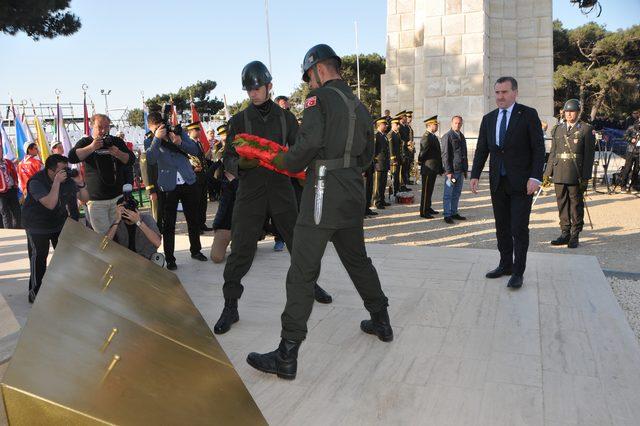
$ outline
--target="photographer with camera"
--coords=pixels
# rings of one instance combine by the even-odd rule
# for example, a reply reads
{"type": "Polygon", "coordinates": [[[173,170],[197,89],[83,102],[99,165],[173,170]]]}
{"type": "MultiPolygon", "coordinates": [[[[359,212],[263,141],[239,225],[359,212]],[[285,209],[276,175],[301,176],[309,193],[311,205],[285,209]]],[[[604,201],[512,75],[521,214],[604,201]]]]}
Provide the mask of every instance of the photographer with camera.
{"type": "Polygon", "coordinates": [[[126,183],[132,183],[132,168],[136,157],[127,147],[122,139],[109,135],[111,121],[108,116],[101,114],[94,114],[91,118],[91,136],[85,137],[79,140],[69,153],[69,163],[84,163],[87,188],[90,196],[87,205],[92,229],[101,234],[106,233],[115,218],[116,201],[121,195],[122,186],[126,183]]]}
{"type": "Polygon", "coordinates": [[[625,132],[624,139],[628,142],[627,151],[625,158],[625,163],[622,169],[620,179],[622,190],[623,191],[631,192],[632,187],[638,187],[640,183],[638,180],[640,169],[640,144],[638,143],[640,140],[640,121],[636,121],[634,125],[630,126],[625,132]]]}
{"type": "Polygon", "coordinates": [[[46,270],[46,263],[49,250],[49,243],[56,247],[59,235],[69,214],[68,206],[79,199],[83,201],[89,200],[89,193],[86,186],[77,170],[68,168],[68,158],[58,154],[51,154],[45,162],[45,169],[35,174],[27,183],[27,194],[22,210],[22,222],[27,234],[30,263],[29,302],[33,303],[41,285],[42,279],[46,270]]]}
{"type": "Polygon", "coordinates": [[[199,195],[196,183],[196,176],[189,161],[189,155],[198,155],[199,151],[198,145],[185,134],[180,126],[170,126],[166,120],[167,115],[167,103],[164,108],[164,115],[156,111],[149,113],[148,118],[149,129],[155,133],[150,146],[146,151],[148,164],[157,166],[158,172],[157,185],[162,194],[164,209],[162,231],[164,243],[164,249],[168,270],[178,269],[174,257],[176,213],[178,202],[182,203],[188,229],[191,257],[200,261],[208,260],[201,252],[200,232],[199,195]]]}
{"type": "Polygon", "coordinates": [[[108,238],[146,258],[150,259],[156,252],[161,243],[161,236],[156,223],[149,213],[141,213],[137,211],[137,203],[131,194],[133,187],[129,184],[123,185],[123,196],[118,199],[116,205],[116,219],[109,229],[106,234],[108,238]]]}

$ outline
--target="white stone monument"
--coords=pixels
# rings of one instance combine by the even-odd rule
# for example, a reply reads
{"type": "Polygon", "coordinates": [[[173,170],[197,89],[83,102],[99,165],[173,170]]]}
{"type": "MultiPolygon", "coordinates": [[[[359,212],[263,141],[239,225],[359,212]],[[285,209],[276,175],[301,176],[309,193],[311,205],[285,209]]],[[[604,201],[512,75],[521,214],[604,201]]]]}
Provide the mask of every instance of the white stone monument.
{"type": "Polygon", "coordinates": [[[476,137],[482,116],[495,108],[492,85],[499,76],[514,76],[519,82],[519,102],[537,109],[542,120],[552,123],[553,109],[553,86],[552,0],[388,0],[386,72],[382,77],[381,99],[382,109],[390,109],[392,115],[404,109],[415,111],[413,124],[416,136],[421,135],[424,130],[423,119],[438,113],[441,123],[441,133],[448,130],[452,115],[461,115],[464,119],[464,132],[469,137],[476,137]]]}

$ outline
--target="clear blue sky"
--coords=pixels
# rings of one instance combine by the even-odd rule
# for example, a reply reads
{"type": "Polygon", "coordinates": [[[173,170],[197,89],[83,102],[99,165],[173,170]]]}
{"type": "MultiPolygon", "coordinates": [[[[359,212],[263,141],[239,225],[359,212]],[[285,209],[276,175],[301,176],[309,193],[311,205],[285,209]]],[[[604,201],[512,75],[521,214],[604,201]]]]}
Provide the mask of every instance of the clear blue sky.
{"type": "MultiPolygon", "coordinates": [[[[0,34],[0,51],[2,55],[0,104],[8,101],[8,92],[13,95],[14,100],[31,99],[35,102],[55,102],[55,88],[62,90],[62,102],[80,102],[82,98],[81,84],[86,83],[98,111],[104,110],[104,101],[99,89],[111,89],[109,109],[141,106],[141,89],[147,97],[173,91],[198,80],[213,79],[219,84],[213,94],[221,99],[225,93],[230,104],[246,97],[241,89],[240,71],[247,62],[257,59],[268,64],[264,0],[210,1],[154,1],[155,9],[148,9],[151,2],[114,0],[99,3],[92,0],[72,0],[71,9],[82,20],[82,29],[73,36],[35,42],[23,35],[11,36],[0,34]]],[[[341,55],[355,52],[354,21],[358,20],[360,53],[376,52],[384,54],[386,33],[386,0],[335,0],[311,1],[269,0],[274,87],[275,94],[288,94],[300,83],[300,63],[307,48],[318,43],[328,43],[341,55]]],[[[585,17],[566,0],[554,0],[554,17],[563,21],[567,27],[574,27],[592,20],[606,24],[609,29],[625,28],[637,23],[640,12],[640,0],[602,0],[604,12],[600,18],[585,17]]]]}

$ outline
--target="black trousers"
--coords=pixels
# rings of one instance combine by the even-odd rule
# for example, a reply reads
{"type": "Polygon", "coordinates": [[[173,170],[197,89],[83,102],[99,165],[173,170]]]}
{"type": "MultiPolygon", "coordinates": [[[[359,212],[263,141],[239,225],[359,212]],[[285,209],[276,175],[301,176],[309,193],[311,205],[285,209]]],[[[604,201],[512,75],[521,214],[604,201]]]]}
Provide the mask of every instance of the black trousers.
{"type": "Polygon", "coordinates": [[[584,223],[584,201],[583,194],[580,190],[579,185],[554,184],[557,203],[559,211],[560,226],[563,234],[568,234],[577,235],[582,231],[584,223]]]}
{"type": "Polygon", "coordinates": [[[409,184],[410,180],[410,176],[411,166],[412,160],[409,158],[405,158],[402,163],[401,178],[401,185],[405,185],[409,184]]]}
{"type": "Polygon", "coordinates": [[[2,224],[5,229],[15,229],[20,228],[21,222],[21,211],[18,198],[17,190],[16,188],[12,188],[4,193],[0,193],[0,213],[2,217],[2,224]]]}
{"type": "Polygon", "coordinates": [[[200,227],[206,226],[207,201],[208,189],[205,182],[196,184],[197,190],[199,194],[198,205],[198,215],[200,227]]]}
{"type": "Polygon", "coordinates": [[[515,275],[522,275],[526,267],[526,260],[529,242],[529,221],[533,197],[525,192],[513,192],[506,176],[502,176],[496,191],[491,193],[491,197],[496,227],[497,244],[500,255],[500,265],[511,269],[515,275]]]}
{"type": "Polygon", "coordinates": [[[371,167],[365,171],[365,200],[366,210],[370,208],[371,206],[374,187],[374,171],[373,167],[371,167]]]}
{"type": "Polygon", "coordinates": [[[622,186],[627,186],[628,184],[632,187],[638,183],[638,177],[640,169],[640,160],[639,155],[637,147],[634,151],[628,152],[626,157],[624,166],[621,172],[621,176],[622,186]]]}
{"type": "Polygon", "coordinates": [[[388,306],[388,300],[382,290],[377,272],[366,252],[364,240],[364,232],[361,226],[352,228],[340,229],[327,229],[315,227],[296,225],[294,235],[291,263],[286,280],[287,303],[281,317],[282,325],[281,338],[297,341],[301,341],[305,339],[307,332],[307,322],[311,313],[314,301],[314,285],[320,273],[321,261],[328,242],[332,241],[341,261],[364,303],[365,308],[373,314],[388,306]]]}
{"type": "Polygon", "coordinates": [[[178,186],[172,191],[164,192],[163,205],[163,224],[162,231],[165,257],[167,262],[175,262],[174,250],[175,248],[175,242],[176,210],[179,202],[182,203],[183,210],[187,223],[191,254],[195,254],[201,251],[200,233],[199,200],[199,187],[195,184],[183,184],[178,186]]]}
{"type": "Polygon", "coordinates": [[[437,174],[430,172],[425,173],[427,174],[422,174],[421,200],[420,209],[420,215],[425,216],[423,215],[429,214],[429,209],[431,209],[432,203],[432,197],[435,185],[437,174]]]}
{"type": "Polygon", "coordinates": [[[384,206],[386,193],[388,174],[388,170],[382,171],[375,171],[374,176],[374,185],[375,191],[374,195],[376,207],[384,206]]]}
{"type": "Polygon", "coordinates": [[[237,299],[241,297],[244,288],[241,283],[241,279],[246,275],[251,267],[257,247],[257,243],[263,231],[266,218],[270,216],[279,234],[291,254],[292,249],[293,233],[298,213],[293,187],[289,186],[290,193],[286,198],[287,206],[279,205],[276,214],[269,204],[268,193],[255,198],[240,197],[236,198],[233,210],[231,229],[231,252],[225,264],[223,292],[225,298],[237,299]]]}
{"type": "Polygon", "coordinates": [[[47,259],[49,251],[50,243],[55,250],[60,232],[44,234],[34,234],[28,231],[26,231],[28,243],[28,254],[30,261],[30,270],[29,293],[32,297],[36,296],[40,289],[43,277],[46,271],[47,259]]]}
{"type": "Polygon", "coordinates": [[[394,196],[398,191],[399,193],[401,175],[400,171],[402,166],[398,165],[392,168],[393,188],[393,192],[394,196]]]}

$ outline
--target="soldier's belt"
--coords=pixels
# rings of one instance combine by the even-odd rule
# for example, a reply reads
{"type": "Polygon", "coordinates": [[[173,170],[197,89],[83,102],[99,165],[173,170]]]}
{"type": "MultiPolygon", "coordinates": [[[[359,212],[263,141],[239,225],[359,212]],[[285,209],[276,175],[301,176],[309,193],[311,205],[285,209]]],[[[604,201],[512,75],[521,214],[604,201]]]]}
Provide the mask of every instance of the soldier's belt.
{"type": "Polygon", "coordinates": [[[562,153],[557,156],[557,158],[565,160],[575,159],[578,158],[578,155],[574,153],[562,153]]]}
{"type": "MultiPolygon", "coordinates": [[[[345,168],[344,163],[345,162],[344,158],[338,158],[336,159],[331,159],[315,160],[314,164],[314,168],[317,170],[321,165],[324,165],[328,171],[345,168]]],[[[350,166],[347,168],[352,168],[361,167],[362,165],[358,157],[350,156],[350,166]]]]}

